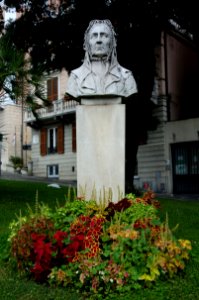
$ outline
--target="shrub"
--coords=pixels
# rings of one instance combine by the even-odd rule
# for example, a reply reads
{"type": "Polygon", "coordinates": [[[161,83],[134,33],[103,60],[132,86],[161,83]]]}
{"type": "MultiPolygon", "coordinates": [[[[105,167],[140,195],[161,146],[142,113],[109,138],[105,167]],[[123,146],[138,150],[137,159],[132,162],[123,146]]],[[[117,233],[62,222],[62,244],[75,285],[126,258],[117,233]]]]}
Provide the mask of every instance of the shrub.
{"type": "Polygon", "coordinates": [[[15,156],[10,156],[9,161],[12,163],[15,170],[20,169],[23,167],[23,159],[21,157],[15,156]]]}
{"type": "Polygon", "coordinates": [[[52,212],[48,208],[37,210],[37,214],[31,214],[19,222],[12,223],[10,236],[11,250],[11,255],[17,262],[18,268],[39,282],[48,281],[51,285],[71,286],[77,290],[87,292],[95,292],[99,295],[115,290],[122,291],[140,288],[160,279],[173,276],[184,269],[191,249],[190,241],[181,239],[177,240],[168,226],[168,216],[163,223],[158,217],[159,202],[154,199],[154,194],[149,191],[140,198],[130,194],[117,203],[110,203],[103,211],[95,201],[85,201],[79,200],[67,201],[65,205],[52,212]]]}

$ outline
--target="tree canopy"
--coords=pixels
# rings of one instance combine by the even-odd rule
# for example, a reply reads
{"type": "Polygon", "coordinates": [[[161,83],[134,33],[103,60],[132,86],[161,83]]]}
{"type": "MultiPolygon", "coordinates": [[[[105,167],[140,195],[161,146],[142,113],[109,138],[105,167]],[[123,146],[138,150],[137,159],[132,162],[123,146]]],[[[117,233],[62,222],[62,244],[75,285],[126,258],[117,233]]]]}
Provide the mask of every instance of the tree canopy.
{"type": "Polygon", "coordinates": [[[84,56],[83,44],[84,34],[90,20],[95,19],[110,19],[113,25],[117,35],[117,51],[119,63],[132,71],[138,85],[138,95],[134,97],[133,101],[128,101],[127,118],[130,126],[125,126],[132,131],[126,135],[133,136],[134,146],[131,146],[131,139],[128,139],[129,143],[127,156],[131,156],[132,152],[136,153],[137,146],[141,140],[145,139],[147,129],[152,129],[155,125],[151,112],[153,108],[153,103],[149,101],[153,86],[155,70],[155,62],[154,49],[160,41],[159,37],[162,30],[174,27],[189,37],[199,46],[199,19],[197,15],[197,1],[190,0],[189,3],[177,0],[60,0],[4,0],[4,9],[11,7],[15,7],[18,12],[22,14],[20,18],[6,27],[6,34],[1,22],[1,32],[9,36],[15,48],[25,53],[28,52],[31,58],[31,63],[35,70],[38,68],[46,71],[66,69],[70,71],[74,68],[79,67],[84,56]]]}
{"type": "Polygon", "coordinates": [[[139,87],[147,93],[151,92],[154,70],[154,48],[159,41],[160,32],[171,24],[169,20],[173,20],[182,28],[192,33],[193,37],[197,42],[199,34],[199,23],[196,13],[196,6],[195,1],[191,0],[188,6],[178,0],[83,0],[28,0],[4,0],[4,8],[15,7],[22,15],[17,21],[10,24],[6,29],[12,40],[16,48],[29,53],[32,59],[32,63],[35,67],[42,66],[46,71],[51,70],[65,68],[70,71],[72,69],[79,66],[84,55],[83,48],[83,43],[84,33],[91,19],[101,18],[107,18],[111,20],[117,34],[117,44],[118,59],[121,64],[132,70],[137,80],[139,87]]]}

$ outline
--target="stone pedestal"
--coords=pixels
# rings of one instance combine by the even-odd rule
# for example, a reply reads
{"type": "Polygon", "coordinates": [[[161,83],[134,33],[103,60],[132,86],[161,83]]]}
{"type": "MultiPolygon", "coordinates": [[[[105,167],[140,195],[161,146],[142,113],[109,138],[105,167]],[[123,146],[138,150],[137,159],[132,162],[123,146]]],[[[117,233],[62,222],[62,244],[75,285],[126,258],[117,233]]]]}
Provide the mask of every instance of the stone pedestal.
{"type": "Polygon", "coordinates": [[[125,188],[125,105],[119,104],[121,101],[119,97],[107,100],[102,99],[100,100],[94,99],[85,99],[81,102],[86,104],[77,106],[76,116],[77,136],[77,174],[78,196],[82,196],[82,193],[85,193],[86,201],[94,197],[99,201],[104,198],[104,192],[107,199],[112,192],[112,201],[116,202],[124,196],[125,188]]]}

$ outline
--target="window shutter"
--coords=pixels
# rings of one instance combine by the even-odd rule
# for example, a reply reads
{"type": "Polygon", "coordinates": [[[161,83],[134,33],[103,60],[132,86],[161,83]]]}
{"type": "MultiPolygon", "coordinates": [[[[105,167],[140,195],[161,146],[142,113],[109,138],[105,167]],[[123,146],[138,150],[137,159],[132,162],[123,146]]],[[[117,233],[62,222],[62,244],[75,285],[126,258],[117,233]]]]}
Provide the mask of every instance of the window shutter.
{"type": "Polygon", "coordinates": [[[47,130],[46,128],[42,128],[40,134],[40,153],[43,157],[44,156],[47,154],[47,130]]]}
{"type": "Polygon", "coordinates": [[[64,125],[60,125],[58,128],[57,139],[57,151],[59,154],[63,154],[64,152],[64,125]]]}
{"type": "Polygon", "coordinates": [[[50,79],[47,82],[47,96],[48,100],[53,101],[58,100],[58,78],[56,77],[54,77],[50,79]]]}
{"type": "Polygon", "coordinates": [[[72,123],[72,152],[76,152],[76,123],[74,123],[76,122],[72,123]]]}

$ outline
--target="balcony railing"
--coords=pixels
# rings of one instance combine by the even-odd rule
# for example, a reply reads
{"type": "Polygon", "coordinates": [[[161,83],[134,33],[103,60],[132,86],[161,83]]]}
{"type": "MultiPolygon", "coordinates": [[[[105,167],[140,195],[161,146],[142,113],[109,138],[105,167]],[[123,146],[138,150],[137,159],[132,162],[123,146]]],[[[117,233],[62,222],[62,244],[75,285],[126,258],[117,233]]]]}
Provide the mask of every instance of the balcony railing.
{"type": "MultiPolygon", "coordinates": [[[[77,101],[73,100],[57,100],[52,102],[52,105],[51,105],[47,107],[37,109],[36,112],[38,116],[39,119],[46,119],[57,116],[63,115],[67,113],[74,112],[76,109],[76,107],[79,103],[77,101]]],[[[26,111],[25,116],[25,122],[29,122],[37,120],[31,111],[26,111]]]]}

